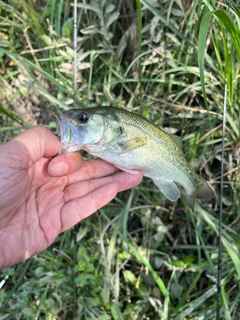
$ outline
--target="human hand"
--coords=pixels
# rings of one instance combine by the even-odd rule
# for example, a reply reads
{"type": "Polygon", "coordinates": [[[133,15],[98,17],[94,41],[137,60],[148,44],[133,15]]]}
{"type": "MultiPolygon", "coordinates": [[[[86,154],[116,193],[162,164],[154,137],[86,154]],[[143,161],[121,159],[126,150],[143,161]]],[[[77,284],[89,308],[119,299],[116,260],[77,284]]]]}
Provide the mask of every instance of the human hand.
{"type": "Polygon", "coordinates": [[[0,269],[15,264],[28,258],[33,255],[42,251],[50,245],[60,233],[70,228],[77,223],[90,215],[113,199],[118,192],[131,188],[140,183],[142,177],[141,173],[134,175],[124,172],[114,175],[119,169],[100,159],[84,161],[80,152],[56,155],[60,147],[60,142],[57,137],[46,128],[38,126],[27,130],[12,140],[0,146],[0,192],[1,196],[0,207],[0,269]]]}

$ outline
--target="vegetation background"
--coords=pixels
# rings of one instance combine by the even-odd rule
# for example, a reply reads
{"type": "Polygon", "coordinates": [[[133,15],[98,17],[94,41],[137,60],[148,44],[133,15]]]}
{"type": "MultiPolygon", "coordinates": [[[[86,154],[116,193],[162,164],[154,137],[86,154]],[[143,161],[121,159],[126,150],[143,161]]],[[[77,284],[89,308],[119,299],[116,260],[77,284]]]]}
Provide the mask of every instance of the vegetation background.
{"type": "MultiPolygon", "coordinates": [[[[163,319],[216,319],[216,279],[218,263],[218,238],[222,124],[225,78],[227,89],[227,121],[225,142],[223,214],[222,235],[222,287],[220,309],[221,319],[240,319],[240,218],[240,176],[239,172],[240,150],[240,101],[239,72],[240,50],[240,0],[233,1],[229,12],[225,1],[138,0],[134,1],[114,0],[78,0],[77,89],[78,106],[84,107],[112,105],[142,114],[158,126],[184,137],[183,152],[194,169],[211,183],[215,191],[217,201],[203,202],[195,205],[195,214],[191,212],[185,195],[175,204],[168,201],[161,195],[149,179],[134,189],[120,194],[114,201],[77,226],[75,235],[77,244],[74,248],[74,235],[71,229],[60,236],[49,249],[12,269],[1,270],[1,278],[8,279],[0,292],[0,319],[163,319]],[[74,263],[74,249],[78,250],[74,263]]],[[[73,108],[73,3],[69,0],[5,0],[0,2],[0,137],[2,144],[26,128],[39,123],[54,129],[53,112],[73,108]]]]}

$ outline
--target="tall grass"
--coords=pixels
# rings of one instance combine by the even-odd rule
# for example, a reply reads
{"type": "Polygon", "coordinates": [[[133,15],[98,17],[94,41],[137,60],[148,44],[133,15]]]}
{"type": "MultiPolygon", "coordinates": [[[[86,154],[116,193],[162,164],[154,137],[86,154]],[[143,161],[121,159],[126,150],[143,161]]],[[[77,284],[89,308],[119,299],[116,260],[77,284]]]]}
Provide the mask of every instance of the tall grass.
{"type": "MultiPolygon", "coordinates": [[[[92,0],[78,3],[77,100],[78,106],[84,107],[113,105],[143,114],[157,125],[183,136],[183,152],[193,168],[209,181],[215,190],[216,201],[198,203],[192,215],[184,193],[176,205],[164,199],[148,178],[133,190],[119,194],[117,198],[90,218],[80,223],[77,230],[77,266],[73,264],[73,239],[70,231],[61,234],[51,248],[19,265],[15,273],[10,269],[3,270],[1,275],[10,277],[1,291],[0,298],[2,319],[35,319],[73,319],[73,280],[77,288],[77,319],[214,319],[216,311],[217,242],[218,230],[220,170],[221,164],[221,129],[224,92],[225,70],[228,90],[223,211],[222,242],[223,246],[221,319],[238,319],[240,315],[240,282],[239,237],[240,187],[239,161],[240,139],[239,60],[239,40],[240,26],[239,1],[233,4],[229,15],[225,2],[219,1],[216,6],[214,1],[136,1],[92,0]]],[[[72,29],[73,9],[70,1],[59,1],[33,2],[9,0],[0,2],[0,26],[1,30],[0,49],[0,136],[3,143],[28,126],[38,123],[53,126],[51,113],[73,107],[73,68],[72,29]]]]}

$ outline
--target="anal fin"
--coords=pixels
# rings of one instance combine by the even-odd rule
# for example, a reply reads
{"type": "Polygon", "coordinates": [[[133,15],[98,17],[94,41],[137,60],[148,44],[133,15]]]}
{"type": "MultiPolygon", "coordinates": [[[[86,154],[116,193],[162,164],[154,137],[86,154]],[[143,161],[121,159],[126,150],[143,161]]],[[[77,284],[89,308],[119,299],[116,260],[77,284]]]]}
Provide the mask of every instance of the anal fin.
{"type": "Polygon", "coordinates": [[[173,202],[176,202],[180,196],[180,192],[176,184],[172,181],[167,181],[155,179],[153,180],[156,185],[166,198],[173,202]]]}

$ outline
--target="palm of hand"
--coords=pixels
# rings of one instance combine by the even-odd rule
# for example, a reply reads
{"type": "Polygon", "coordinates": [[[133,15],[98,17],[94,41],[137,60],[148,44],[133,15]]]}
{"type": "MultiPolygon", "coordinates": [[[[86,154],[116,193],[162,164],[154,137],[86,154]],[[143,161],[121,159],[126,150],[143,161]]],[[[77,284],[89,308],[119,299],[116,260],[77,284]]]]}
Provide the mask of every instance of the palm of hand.
{"type": "Polygon", "coordinates": [[[110,201],[118,192],[131,187],[140,182],[142,175],[133,175],[126,173],[121,173],[117,175],[111,175],[118,170],[113,166],[99,159],[95,160],[83,161],[80,153],[64,154],[56,157],[49,161],[49,157],[54,156],[59,148],[59,141],[52,133],[45,129],[37,127],[30,133],[37,134],[33,143],[40,145],[32,148],[30,144],[27,148],[24,144],[27,132],[22,135],[24,139],[14,140],[2,147],[6,148],[2,154],[6,157],[0,158],[0,177],[4,177],[0,181],[0,188],[3,192],[0,207],[0,249],[0,268],[19,262],[43,250],[51,244],[60,233],[71,227],[82,219],[85,218],[110,201]],[[67,164],[68,170],[61,175],[61,167],[58,166],[63,163],[67,164]],[[40,139],[44,139],[50,145],[42,147],[40,139]]]}
{"type": "Polygon", "coordinates": [[[13,168],[12,170],[8,170],[9,177],[13,179],[15,188],[7,188],[4,194],[4,199],[12,199],[8,206],[3,207],[3,202],[1,206],[1,211],[6,211],[2,219],[1,228],[1,248],[4,248],[4,252],[3,257],[9,266],[11,260],[16,258],[16,253],[24,252],[24,257],[19,256],[16,260],[21,260],[27,258],[36,252],[39,252],[51,244],[56,237],[61,231],[60,212],[63,205],[63,187],[67,177],[55,178],[41,176],[40,172],[46,172],[47,159],[42,159],[35,165],[28,169],[13,168]]]}

